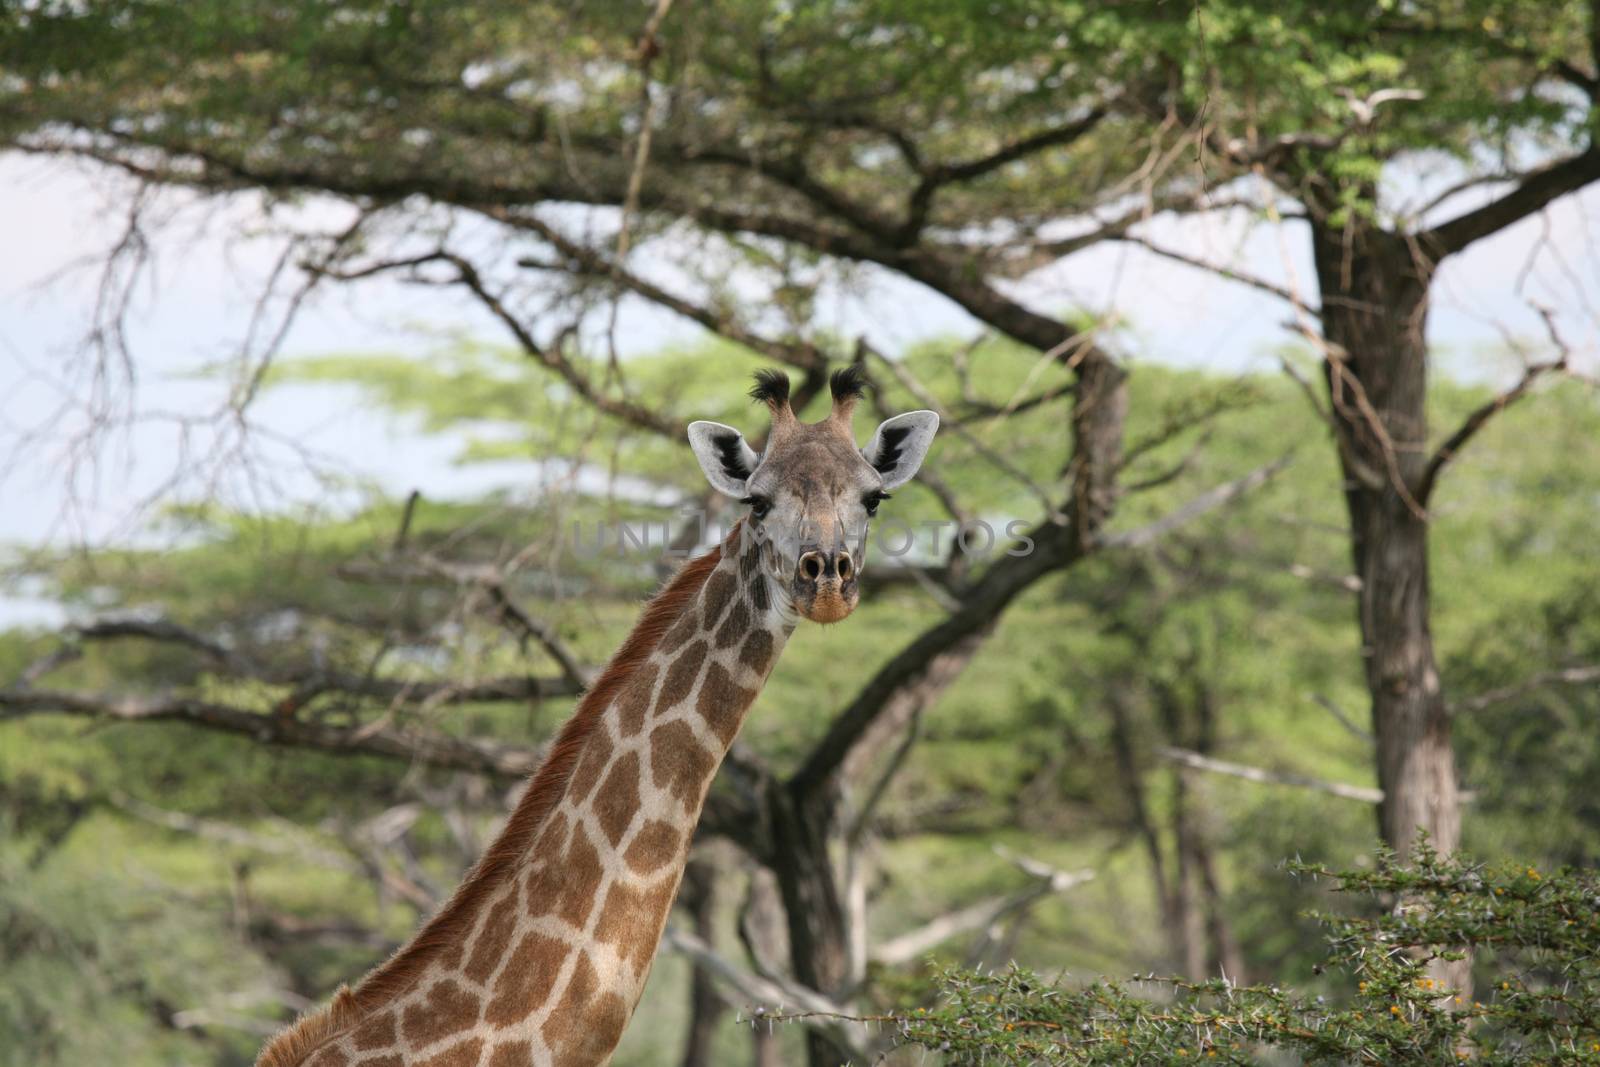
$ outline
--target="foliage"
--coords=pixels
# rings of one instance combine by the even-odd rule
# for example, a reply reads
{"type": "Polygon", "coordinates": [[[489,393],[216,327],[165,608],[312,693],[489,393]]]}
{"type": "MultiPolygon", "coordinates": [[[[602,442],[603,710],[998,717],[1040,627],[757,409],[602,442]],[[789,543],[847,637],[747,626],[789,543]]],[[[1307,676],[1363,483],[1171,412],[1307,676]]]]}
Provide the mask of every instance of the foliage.
{"type": "MultiPolygon", "coordinates": [[[[1048,140],[1016,166],[990,168],[929,204],[934,225],[1048,221],[1088,208],[1140,167],[1152,145],[1170,148],[1193,118],[1265,150],[1316,153],[1333,202],[1367,206],[1384,161],[1409,152],[1447,152],[1471,167],[1490,172],[1517,158],[1580,140],[1592,121],[1570,92],[1588,63],[1588,5],[1577,1],[1435,0],[1426,3],[1209,0],[1203,3],[835,2],[802,5],[726,0],[677,8],[661,28],[661,57],[650,73],[668,92],[652,168],[670,184],[687,180],[735,207],[754,207],[770,196],[788,213],[821,184],[852,202],[864,219],[895,202],[923,163],[965,162],[1103,108],[1110,116],[1082,139],[1048,140]],[[759,163],[741,180],[745,159],[790,157],[799,168],[759,163]]],[[[212,167],[207,183],[258,175],[268,188],[300,185],[392,197],[399,188],[454,203],[533,202],[551,195],[584,201],[625,181],[616,157],[638,99],[629,61],[646,15],[636,5],[475,2],[354,3],[119,0],[88,5],[48,2],[19,9],[0,36],[0,60],[14,75],[0,90],[8,118],[0,133],[26,143],[58,126],[195,155],[212,167]],[[561,170],[581,159],[588,193],[568,188],[561,170]]],[[[1192,195],[1198,175],[1166,164],[1160,181],[1192,195]]],[[[1227,180],[1234,165],[1212,154],[1197,181],[1227,180]]]]}
{"type": "MultiPolygon", "coordinates": [[[[1063,868],[1093,866],[1100,877],[1059,900],[1040,901],[984,959],[1086,974],[1181,968],[1162,910],[1178,869],[1177,818],[1184,813],[1215,860],[1221,892],[1215,913],[1240,942],[1246,974],[1314,990],[1327,981],[1304,908],[1319,884],[1275,875],[1282,855],[1344,866],[1373,846],[1372,813],[1362,805],[1279,787],[1196,777],[1163,761],[1160,746],[1200,744],[1201,708],[1211,707],[1215,756],[1357,784],[1371,783],[1370,747],[1308,698],[1315,692],[1350,710],[1362,707],[1347,591],[1290,573],[1295,563],[1334,576],[1345,566],[1333,463],[1322,450],[1301,448],[1283,477],[1146,553],[1110,553],[1023,598],[1002,621],[995,640],[925,718],[919,743],[879,809],[883,874],[871,889],[874,934],[889,938],[958,906],[1018,889],[1018,872],[992,855],[995,843],[1063,868]],[[1155,855],[1167,866],[1166,886],[1151,875],[1155,855]]],[[[133,1019],[122,1032],[155,1035],[158,1062],[245,1063],[251,1034],[230,1027],[283,1013],[259,992],[287,987],[315,997],[359,971],[414,925],[420,909],[358,875],[309,860],[396,805],[420,811],[403,841],[417,862],[406,874],[448,888],[467,859],[431,797],[477,796],[463,811],[480,840],[504,805],[494,783],[383,759],[280,749],[182,724],[83,724],[44,716],[0,723],[0,804],[15,821],[10,846],[26,855],[58,845],[38,873],[10,873],[1,922],[32,929],[47,906],[49,938],[0,974],[0,999],[31,1014],[0,1016],[0,1044],[49,1063],[50,1048],[17,1037],[67,1032],[80,1042],[112,1040],[92,1019],[133,1019]],[[75,934],[117,941],[75,958],[96,977],[94,1004],[55,994],[70,964],[36,978],[81,911],[106,923],[75,934]],[[221,822],[294,846],[277,852],[149,825],[124,800],[221,822]],[[269,917],[338,932],[368,929],[366,939],[269,938],[261,927],[269,917]],[[173,1033],[149,1009],[155,1000],[173,1009],[223,1009],[208,1025],[173,1033]],[[185,961],[185,982],[150,993],[159,958],[185,961]],[[257,920],[242,931],[230,915],[242,898],[257,920]],[[116,940],[122,915],[150,937],[116,940]]],[[[390,558],[405,506],[379,498],[352,514],[242,516],[202,507],[172,513],[158,543],[27,559],[36,581],[79,622],[106,615],[172,619],[274,665],[307,663],[412,681],[552,670],[536,647],[523,648],[490,612],[462,609],[454,582],[417,579],[385,586],[366,577],[390,558]]],[[[527,432],[546,448],[603,470],[642,471],[664,495],[643,501],[558,480],[541,495],[418,501],[407,524],[409,548],[471,562],[497,562],[535,546],[509,588],[591,663],[608,654],[658,577],[646,559],[552,553],[575,519],[667,518],[696,487],[672,446],[566,404],[513,352],[475,348],[416,360],[341,357],[286,364],[279,375],[359,388],[365,401],[464,440],[463,464],[500,457],[477,446],[527,432]],[[472,398],[528,396],[483,413],[472,398]]],[[[1600,662],[1594,603],[1600,563],[1586,487],[1599,458],[1600,420],[1591,393],[1562,383],[1502,415],[1473,445],[1442,490],[1433,561],[1447,689],[1459,699],[1524,682],[1538,670],[1600,662]]],[[[1470,847],[1495,861],[1521,854],[1543,869],[1600,857],[1593,796],[1595,688],[1547,683],[1456,718],[1467,783],[1477,794],[1467,825],[1470,847]]],[[[1130,441],[1157,442],[1127,472],[1129,483],[1177,475],[1124,500],[1116,528],[1133,528],[1316,435],[1321,427],[1291,385],[1265,377],[1224,378],[1145,365],[1134,377],[1130,441]],[[1167,437],[1202,397],[1222,414],[1167,437]]],[[[747,724],[742,740],[781,771],[816,741],[831,714],[934,608],[918,587],[886,582],[887,562],[873,555],[850,627],[799,631],[747,724]]],[[[229,680],[205,657],[147,642],[90,646],[37,684],[137,695],[190,693],[266,711],[292,694],[290,686],[229,680]]],[[[683,349],[629,361],[639,380],[683,383],[682,408],[758,431],[751,407],[724,387],[748,368],[726,350],[683,349]]],[[[547,736],[571,705],[561,699],[394,709],[402,724],[529,745],[547,736]]],[[[931,462],[988,519],[1026,515],[1037,504],[1024,483],[996,476],[968,442],[948,437],[931,462]]],[[[1053,479],[1062,400],[973,431],[1038,482],[1053,479]]],[[[993,405],[1060,386],[1025,349],[990,340],[974,396],[993,405]]],[[[681,970],[661,967],[640,1016],[664,1033],[682,1021],[681,970]]],[[[0,678],[11,679],[59,644],[48,632],[0,632],[0,678]]],[[[944,396],[964,393],[944,342],[907,352],[907,365],[944,396]]],[[[323,694],[304,713],[335,723],[382,720],[389,705],[323,694]]],[[[916,523],[943,517],[931,493],[909,485],[882,512],[916,523]]],[[[1433,397],[1439,422],[1449,424],[1483,400],[1483,391],[1444,382],[1433,397]]],[[[879,969],[866,996],[882,1005],[907,975],[879,969]]],[[[663,1042],[639,1031],[636,1063],[659,1063],[663,1042]]],[[[953,940],[939,958],[960,961],[971,949],[953,940]]],[[[891,387],[886,404],[912,403],[891,387]]]]}
{"type": "Polygon", "coordinates": [[[1340,871],[1299,863],[1290,867],[1301,879],[1331,880],[1335,892],[1356,897],[1366,914],[1320,914],[1328,933],[1329,965],[1356,983],[1334,1002],[1271,985],[1237,985],[1221,978],[1202,981],[1146,978],[1068,988],[1016,966],[999,973],[948,970],[938,974],[936,1005],[889,1016],[904,1043],[943,1053],[948,1064],[1270,1064],[1286,1054],[1307,1064],[1359,1063],[1427,1067],[1464,1062],[1488,1064],[1596,1064],[1600,1055],[1600,871],[1565,869],[1546,875],[1532,867],[1490,867],[1440,856],[1424,846],[1411,866],[1400,867],[1385,855],[1374,869],[1340,871]],[[1426,976],[1428,960],[1467,947],[1480,950],[1481,969],[1493,977],[1488,993],[1470,1003],[1426,976]]]}
{"type": "Polygon", "coordinates": [[[108,842],[129,869],[107,868],[105,855],[87,846],[58,851],[8,828],[0,843],[0,954],[5,961],[0,1010],[0,1066],[114,1063],[137,1067],[189,1067],[245,1058],[253,1049],[252,1021],[260,1026],[277,1010],[268,962],[239,942],[219,898],[191,896],[189,889],[140,868],[129,839],[111,827],[79,828],[78,841],[85,846],[95,837],[108,842]]]}

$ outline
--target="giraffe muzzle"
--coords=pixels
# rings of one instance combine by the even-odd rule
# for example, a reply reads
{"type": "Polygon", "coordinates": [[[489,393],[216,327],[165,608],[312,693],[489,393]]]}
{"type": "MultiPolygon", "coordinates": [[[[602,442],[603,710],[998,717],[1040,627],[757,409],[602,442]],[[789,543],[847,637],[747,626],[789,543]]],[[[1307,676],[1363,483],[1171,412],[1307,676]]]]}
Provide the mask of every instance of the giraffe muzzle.
{"type": "Polygon", "coordinates": [[[847,550],[814,549],[805,552],[799,557],[792,583],[794,601],[799,614],[812,621],[827,624],[842,620],[854,610],[859,598],[856,563],[847,550]]]}

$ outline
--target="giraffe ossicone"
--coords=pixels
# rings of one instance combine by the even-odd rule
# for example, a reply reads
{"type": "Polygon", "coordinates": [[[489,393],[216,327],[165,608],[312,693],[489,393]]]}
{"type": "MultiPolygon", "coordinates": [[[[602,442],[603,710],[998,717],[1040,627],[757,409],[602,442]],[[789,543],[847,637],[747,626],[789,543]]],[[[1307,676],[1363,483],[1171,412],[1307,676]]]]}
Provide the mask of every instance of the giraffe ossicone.
{"type": "Polygon", "coordinates": [[[857,605],[868,521],[889,491],[915,476],[939,423],[934,412],[914,411],[888,419],[857,449],[850,417],[863,383],[852,367],[831,377],[832,412],[817,424],[801,424],[790,408],[788,378],[776,371],[762,372],[751,394],[771,412],[771,431],[759,455],[734,428],[702,421],[689,425],[689,442],[711,485],[750,508],[721,544],[687,564],[646,606],[638,623],[578,704],[498,836],[447,903],[390,960],[270,1041],[256,1063],[260,1067],[588,1067],[608,1062],[642,991],[683,872],[692,835],[713,777],[799,619],[836,623],[857,605]]]}

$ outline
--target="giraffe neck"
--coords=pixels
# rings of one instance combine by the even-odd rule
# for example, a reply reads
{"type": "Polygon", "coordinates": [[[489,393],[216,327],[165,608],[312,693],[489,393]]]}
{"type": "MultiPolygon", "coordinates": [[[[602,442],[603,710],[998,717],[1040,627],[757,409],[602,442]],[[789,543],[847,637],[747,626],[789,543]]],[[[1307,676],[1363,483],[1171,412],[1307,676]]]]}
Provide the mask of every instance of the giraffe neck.
{"type": "Polygon", "coordinates": [[[586,1067],[608,1060],[640,996],[687,859],[688,847],[710,783],[794,626],[794,616],[771,595],[758,541],[736,527],[721,547],[691,563],[648,606],[641,621],[579,706],[503,831],[451,901],[409,945],[351,992],[337,996],[326,1023],[289,1055],[271,1058],[282,1037],[263,1053],[260,1067],[512,1067],[586,1067]]]}

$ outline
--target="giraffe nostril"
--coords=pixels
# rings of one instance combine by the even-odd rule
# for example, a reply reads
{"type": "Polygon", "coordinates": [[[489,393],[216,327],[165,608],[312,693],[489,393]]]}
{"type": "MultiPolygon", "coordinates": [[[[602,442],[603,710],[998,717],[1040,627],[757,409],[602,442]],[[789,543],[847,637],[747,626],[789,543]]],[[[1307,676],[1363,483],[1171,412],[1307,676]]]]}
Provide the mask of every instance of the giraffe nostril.
{"type": "Polygon", "coordinates": [[[846,581],[851,577],[853,568],[850,556],[847,554],[841,554],[838,559],[837,564],[837,572],[841,581],[846,581]]]}
{"type": "Polygon", "coordinates": [[[820,558],[815,554],[808,554],[801,560],[801,573],[808,579],[814,581],[820,577],[822,569],[820,558]]]}

